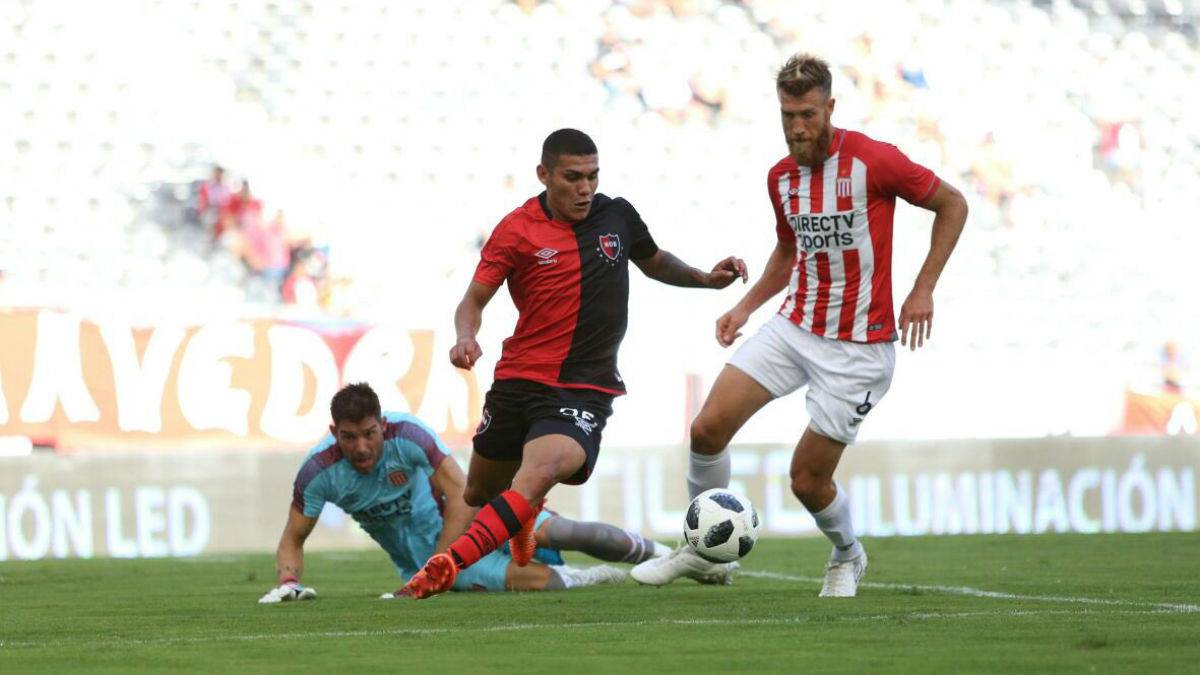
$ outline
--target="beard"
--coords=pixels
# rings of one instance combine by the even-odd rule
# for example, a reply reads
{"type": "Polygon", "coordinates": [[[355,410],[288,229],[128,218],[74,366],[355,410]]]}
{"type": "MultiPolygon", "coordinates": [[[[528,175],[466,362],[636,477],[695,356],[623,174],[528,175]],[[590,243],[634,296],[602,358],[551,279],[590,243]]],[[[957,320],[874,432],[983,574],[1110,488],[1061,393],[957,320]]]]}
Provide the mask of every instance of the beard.
{"type": "Polygon", "coordinates": [[[827,124],[814,140],[804,143],[788,140],[789,150],[794,161],[801,166],[815,166],[819,164],[825,159],[828,146],[831,141],[832,128],[827,124]]]}

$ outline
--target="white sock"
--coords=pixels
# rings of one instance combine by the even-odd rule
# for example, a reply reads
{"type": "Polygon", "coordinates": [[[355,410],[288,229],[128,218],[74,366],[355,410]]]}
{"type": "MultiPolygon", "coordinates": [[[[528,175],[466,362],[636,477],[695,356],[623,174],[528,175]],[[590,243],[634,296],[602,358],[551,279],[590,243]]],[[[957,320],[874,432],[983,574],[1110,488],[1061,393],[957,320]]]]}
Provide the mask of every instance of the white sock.
{"type": "Polygon", "coordinates": [[[820,530],[830,539],[834,546],[833,556],[835,560],[843,561],[855,558],[863,553],[863,548],[855,535],[851,520],[851,515],[849,499],[835,482],[836,495],[834,499],[825,509],[812,514],[820,530]]]}
{"type": "Polygon", "coordinates": [[[549,566],[557,578],[558,584],[548,584],[545,590],[566,590],[576,586],[576,581],[573,568],[565,565],[559,566],[549,566]]]}
{"type": "Polygon", "coordinates": [[[627,579],[628,573],[624,568],[619,568],[607,565],[602,565],[584,568],[575,568],[564,565],[562,566],[551,566],[552,570],[559,576],[563,583],[563,590],[578,587],[584,587],[608,583],[618,583],[627,579]]]}
{"type": "Polygon", "coordinates": [[[689,501],[708,489],[719,488],[727,488],[731,477],[731,459],[726,448],[714,455],[708,455],[690,452],[687,478],[689,501]]]}

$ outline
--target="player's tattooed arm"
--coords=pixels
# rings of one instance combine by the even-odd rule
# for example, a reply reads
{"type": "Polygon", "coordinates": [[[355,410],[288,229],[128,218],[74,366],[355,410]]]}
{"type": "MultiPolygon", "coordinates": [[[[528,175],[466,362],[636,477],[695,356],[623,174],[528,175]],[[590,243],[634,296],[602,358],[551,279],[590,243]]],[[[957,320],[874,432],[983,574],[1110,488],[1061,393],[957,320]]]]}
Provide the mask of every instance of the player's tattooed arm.
{"type": "Polygon", "coordinates": [[[721,289],[727,286],[740,277],[745,282],[748,278],[745,262],[739,258],[731,256],[718,262],[710,272],[704,272],[688,265],[668,251],[659,249],[653,256],[632,260],[647,277],[669,285],[684,287],[721,289]]]}
{"type": "Polygon", "coordinates": [[[290,508],[286,525],[280,539],[277,551],[277,560],[276,565],[277,577],[280,584],[290,581],[298,581],[301,577],[303,570],[303,545],[315,526],[317,519],[308,517],[299,512],[296,508],[290,508]]]}
{"type": "Polygon", "coordinates": [[[901,333],[901,344],[914,350],[922,346],[925,340],[931,337],[933,313],[933,291],[964,227],[968,212],[968,205],[962,194],[948,183],[942,182],[932,196],[921,206],[935,213],[932,229],[930,248],[923,265],[915,280],[913,288],[902,305],[898,322],[901,333]]]}

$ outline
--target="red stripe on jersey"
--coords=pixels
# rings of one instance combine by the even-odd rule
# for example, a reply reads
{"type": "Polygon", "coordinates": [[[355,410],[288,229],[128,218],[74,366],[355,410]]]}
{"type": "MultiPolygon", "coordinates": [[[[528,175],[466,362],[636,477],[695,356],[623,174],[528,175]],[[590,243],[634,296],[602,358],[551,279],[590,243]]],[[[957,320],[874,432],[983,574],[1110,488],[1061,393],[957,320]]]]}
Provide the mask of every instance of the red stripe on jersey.
{"type": "Polygon", "coordinates": [[[824,207],[823,200],[824,171],[822,166],[811,169],[809,190],[810,196],[809,213],[821,213],[824,207]]]}
{"type": "Polygon", "coordinates": [[[799,197],[798,193],[799,183],[798,179],[793,182],[793,174],[789,173],[788,178],[788,186],[789,206],[787,214],[793,216],[798,214],[799,206],[799,197]]]}
{"type": "MultiPolygon", "coordinates": [[[[794,307],[791,316],[797,323],[803,315],[805,289],[804,250],[800,249],[797,254],[796,267],[799,271],[798,283],[797,287],[793,292],[794,307]]],[[[794,216],[798,214],[799,206],[798,188],[799,184],[798,174],[790,172],[787,175],[789,197],[787,215],[794,216]]]]}
{"type": "Polygon", "coordinates": [[[799,271],[797,286],[794,297],[795,301],[793,310],[789,318],[794,323],[799,325],[803,318],[804,314],[804,309],[807,298],[807,251],[801,248],[797,257],[797,268],[799,271]]]}
{"type": "Polygon", "coordinates": [[[518,270],[509,281],[509,289],[520,315],[512,336],[504,341],[501,360],[496,366],[495,379],[525,379],[546,383],[558,383],[561,365],[570,351],[580,310],[581,278],[582,265],[574,232],[568,227],[545,221],[528,225],[528,238],[539,246],[555,251],[555,264],[542,266],[528,265],[518,270]],[[532,283],[529,277],[534,274],[554,275],[553,283],[539,285],[531,292],[532,283]]]}
{"type": "Polygon", "coordinates": [[[842,340],[852,340],[854,324],[857,308],[861,271],[859,252],[855,249],[847,249],[842,252],[843,258],[843,267],[845,274],[845,279],[838,331],[838,338],[842,340]]]}
{"type": "Polygon", "coordinates": [[[818,283],[812,323],[812,331],[815,335],[823,336],[826,328],[826,316],[829,303],[832,281],[829,260],[829,254],[825,252],[819,252],[815,254],[818,279],[818,283]]]}
{"type": "Polygon", "coordinates": [[[894,200],[890,201],[879,199],[875,211],[869,213],[874,265],[874,273],[872,277],[872,296],[868,314],[867,342],[894,339],[896,331],[894,313],[892,303],[890,266],[894,207],[894,200]]]}

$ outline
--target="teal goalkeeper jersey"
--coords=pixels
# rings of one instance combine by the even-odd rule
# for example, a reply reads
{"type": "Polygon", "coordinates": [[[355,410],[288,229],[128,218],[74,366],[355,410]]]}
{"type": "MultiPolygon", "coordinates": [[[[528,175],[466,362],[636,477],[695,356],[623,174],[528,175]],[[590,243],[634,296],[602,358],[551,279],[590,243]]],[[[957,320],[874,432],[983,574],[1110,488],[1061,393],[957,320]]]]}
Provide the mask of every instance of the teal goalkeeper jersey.
{"type": "Polygon", "coordinates": [[[383,452],[373,471],[367,474],[358,473],[343,456],[333,436],[329,434],[310,451],[295,480],[292,506],[307,517],[318,518],[326,502],[332,502],[350,515],[389,555],[405,578],[415,573],[432,554],[443,524],[442,512],[443,496],[432,485],[431,476],[448,454],[448,450],[433,431],[413,415],[386,411],[383,415],[383,452]]]}

